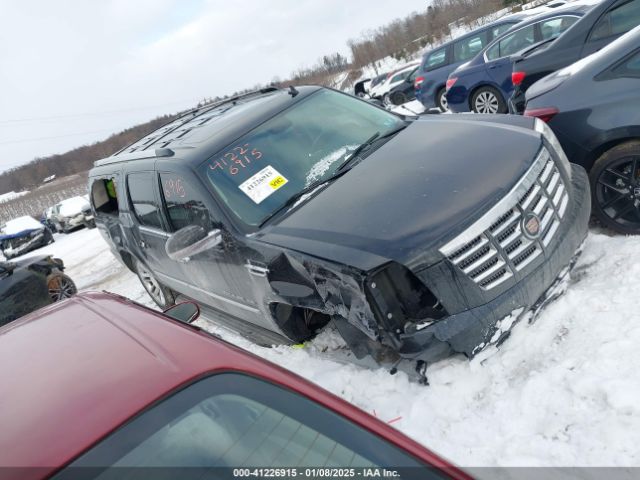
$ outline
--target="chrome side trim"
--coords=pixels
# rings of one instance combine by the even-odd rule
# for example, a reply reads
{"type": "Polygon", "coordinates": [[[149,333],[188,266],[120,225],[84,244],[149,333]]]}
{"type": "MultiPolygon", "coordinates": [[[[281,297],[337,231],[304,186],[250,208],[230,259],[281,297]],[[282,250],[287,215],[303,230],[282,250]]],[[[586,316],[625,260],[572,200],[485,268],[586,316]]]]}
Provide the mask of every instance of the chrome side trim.
{"type": "Polygon", "coordinates": [[[170,234],[161,230],[149,227],[143,226],[139,226],[139,231],[163,238],[169,238],[170,234]]]}
{"type": "Polygon", "coordinates": [[[256,314],[260,313],[259,309],[250,306],[245,304],[240,303],[223,296],[218,295],[182,281],[175,278],[162,273],[156,272],[156,275],[165,279],[179,284],[191,289],[195,290],[212,298],[218,300],[228,303],[237,307],[256,314]]]}

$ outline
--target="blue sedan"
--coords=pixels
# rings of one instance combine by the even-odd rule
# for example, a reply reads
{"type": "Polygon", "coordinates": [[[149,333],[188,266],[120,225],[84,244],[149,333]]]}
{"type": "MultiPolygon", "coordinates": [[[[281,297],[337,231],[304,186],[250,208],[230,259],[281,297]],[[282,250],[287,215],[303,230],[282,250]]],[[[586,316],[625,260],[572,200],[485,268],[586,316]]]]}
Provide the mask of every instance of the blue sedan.
{"type": "Polygon", "coordinates": [[[512,56],[543,42],[552,41],[570,27],[590,9],[593,5],[583,5],[575,7],[560,9],[541,15],[536,16],[513,27],[503,35],[490,44],[471,60],[460,66],[450,74],[446,85],[447,91],[446,96],[449,109],[454,112],[504,113],[508,110],[506,101],[512,93],[513,85],[511,80],[512,66],[512,56]]]}

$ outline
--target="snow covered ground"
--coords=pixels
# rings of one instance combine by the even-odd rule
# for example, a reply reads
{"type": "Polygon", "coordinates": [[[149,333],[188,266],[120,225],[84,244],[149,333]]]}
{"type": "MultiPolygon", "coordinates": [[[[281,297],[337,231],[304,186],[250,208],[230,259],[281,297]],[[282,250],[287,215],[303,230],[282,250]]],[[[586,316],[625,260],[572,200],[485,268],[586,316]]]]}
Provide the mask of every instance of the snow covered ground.
{"type": "MultiPolygon", "coordinates": [[[[640,341],[640,237],[611,236],[592,229],[565,295],[546,308],[532,325],[523,321],[515,327],[510,338],[499,348],[485,352],[471,362],[461,358],[452,358],[431,366],[428,371],[431,387],[411,383],[402,372],[393,376],[382,370],[372,370],[345,363],[344,344],[331,329],[303,348],[287,347],[261,348],[202,319],[200,324],[238,345],[303,376],[386,421],[422,443],[463,466],[640,466],[640,359],[637,352],[640,341]]],[[[116,261],[97,230],[82,230],[68,235],[56,235],[56,243],[28,255],[54,254],[64,260],[69,274],[81,290],[98,289],[119,293],[149,306],[154,306],[135,276],[116,261]]]]}

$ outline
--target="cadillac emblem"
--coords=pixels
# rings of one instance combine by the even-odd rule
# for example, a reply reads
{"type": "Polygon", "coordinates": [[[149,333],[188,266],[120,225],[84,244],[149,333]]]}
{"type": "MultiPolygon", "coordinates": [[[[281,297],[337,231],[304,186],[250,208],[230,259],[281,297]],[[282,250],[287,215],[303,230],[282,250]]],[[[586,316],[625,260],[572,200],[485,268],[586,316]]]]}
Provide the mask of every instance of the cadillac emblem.
{"type": "Polygon", "coordinates": [[[532,240],[537,239],[540,234],[541,226],[539,217],[533,212],[527,212],[523,217],[521,225],[522,230],[525,235],[532,240]]]}

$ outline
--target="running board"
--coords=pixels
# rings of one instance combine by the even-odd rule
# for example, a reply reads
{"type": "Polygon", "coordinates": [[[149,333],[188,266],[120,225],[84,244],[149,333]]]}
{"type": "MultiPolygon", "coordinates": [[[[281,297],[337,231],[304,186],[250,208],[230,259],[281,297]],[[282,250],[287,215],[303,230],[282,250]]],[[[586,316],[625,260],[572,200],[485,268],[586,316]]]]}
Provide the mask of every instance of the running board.
{"type": "Polygon", "coordinates": [[[236,318],[226,313],[203,304],[184,295],[181,294],[176,297],[175,303],[190,301],[195,302],[200,308],[201,313],[199,318],[204,320],[212,325],[224,328],[242,336],[259,345],[265,347],[270,347],[276,345],[293,345],[292,341],[277,333],[267,329],[236,318]]]}

